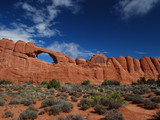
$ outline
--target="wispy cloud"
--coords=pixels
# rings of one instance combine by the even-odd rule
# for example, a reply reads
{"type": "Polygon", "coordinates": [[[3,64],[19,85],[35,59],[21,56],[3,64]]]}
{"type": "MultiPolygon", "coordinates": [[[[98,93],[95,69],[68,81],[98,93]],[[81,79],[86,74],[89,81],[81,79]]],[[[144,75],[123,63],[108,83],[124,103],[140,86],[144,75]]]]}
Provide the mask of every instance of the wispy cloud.
{"type": "MultiPolygon", "coordinates": [[[[38,3],[36,4],[41,4],[40,7],[35,4],[31,4],[30,1],[23,2],[19,2],[14,5],[15,8],[23,10],[26,13],[22,16],[27,20],[30,21],[30,24],[25,24],[20,18],[16,18],[20,20],[18,21],[14,21],[7,25],[2,25],[4,26],[0,28],[0,39],[3,38],[13,39],[15,41],[19,40],[23,40],[27,42],[29,41],[34,42],[39,42],[39,40],[32,40],[34,39],[38,37],[38,38],[45,37],[51,37],[57,35],[57,34],[60,35],[60,31],[56,29],[54,25],[56,24],[55,18],[61,13],[61,8],[65,8],[70,10],[73,14],[78,7],[77,3],[78,1],[79,0],[72,1],[74,0],[37,0],[38,3]]],[[[41,43],[40,41],[39,45],[41,43]]]]}
{"type": "Polygon", "coordinates": [[[75,43],[68,43],[62,42],[64,43],[60,43],[57,41],[52,44],[46,47],[48,49],[54,51],[60,52],[65,54],[65,55],[73,57],[73,58],[82,57],[84,58],[93,56],[95,54],[100,53],[105,53],[103,54],[108,53],[110,52],[103,51],[87,50],[84,49],[79,45],[75,43]]]}
{"type": "Polygon", "coordinates": [[[134,53],[142,55],[147,54],[146,52],[138,51],[137,51],[134,53]]]}
{"type": "Polygon", "coordinates": [[[160,56],[156,57],[160,60],[160,56]]]}
{"type": "Polygon", "coordinates": [[[126,20],[130,18],[130,17],[137,16],[141,16],[145,15],[153,9],[151,8],[154,8],[159,1],[160,3],[160,0],[119,0],[118,4],[116,5],[116,9],[122,14],[122,18],[126,20]]]}

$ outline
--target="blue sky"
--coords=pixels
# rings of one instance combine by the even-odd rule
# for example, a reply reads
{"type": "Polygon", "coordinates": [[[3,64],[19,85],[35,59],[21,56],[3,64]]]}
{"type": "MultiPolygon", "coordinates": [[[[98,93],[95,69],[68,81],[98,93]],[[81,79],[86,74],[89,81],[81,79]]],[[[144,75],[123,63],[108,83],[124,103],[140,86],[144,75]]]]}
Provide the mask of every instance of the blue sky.
{"type": "MultiPolygon", "coordinates": [[[[160,53],[159,55],[160,47],[160,0],[0,0],[0,38],[6,38],[14,40],[15,42],[19,40],[23,40],[26,42],[32,42],[36,45],[45,48],[55,51],[58,51],[63,53],[74,58],[82,57],[88,60],[93,54],[100,53],[104,54],[108,57],[129,56],[139,59],[144,56],[155,57],[160,58],[160,53]]],[[[39,58],[50,62],[49,58],[44,55],[40,55],[39,58]]]]}

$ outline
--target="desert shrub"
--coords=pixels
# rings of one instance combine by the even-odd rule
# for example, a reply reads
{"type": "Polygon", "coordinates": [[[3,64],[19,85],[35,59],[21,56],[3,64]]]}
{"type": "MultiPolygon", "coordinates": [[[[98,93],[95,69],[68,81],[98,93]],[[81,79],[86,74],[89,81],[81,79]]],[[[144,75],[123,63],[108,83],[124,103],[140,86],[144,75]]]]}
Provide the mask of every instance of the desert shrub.
{"type": "Polygon", "coordinates": [[[49,114],[52,115],[52,114],[55,115],[61,113],[59,112],[64,112],[69,113],[73,107],[73,104],[67,101],[66,101],[59,99],[54,99],[56,100],[50,99],[48,99],[42,102],[42,107],[52,106],[51,107],[49,110],[49,114]],[[56,105],[57,108],[55,108],[56,105]]]}
{"type": "Polygon", "coordinates": [[[83,107],[82,105],[80,109],[84,111],[90,108],[91,107],[87,104],[84,104],[83,107]]]}
{"type": "Polygon", "coordinates": [[[0,82],[0,86],[2,84],[6,84],[4,85],[8,84],[12,84],[10,81],[2,80],[0,82]]]}
{"type": "Polygon", "coordinates": [[[81,100],[78,106],[81,107],[81,110],[86,110],[90,108],[90,107],[89,103],[88,103],[86,98],[85,98],[81,99],[81,100]]]}
{"type": "Polygon", "coordinates": [[[31,85],[33,83],[30,81],[25,81],[25,85],[31,85]]]}
{"type": "Polygon", "coordinates": [[[61,108],[63,112],[68,113],[72,110],[73,106],[73,104],[69,102],[65,101],[65,103],[64,101],[62,105],[61,103],[62,107],[61,108]]]}
{"type": "Polygon", "coordinates": [[[142,96],[138,95],[134,95],[133,100],[132,98],[132,103],[135,104],[140,104],[144,103],[144,98],[142,96]]]}
{"type": "Polygon", "coordinates": [[[42,111],[40,111],[38,115],[42,115],[46,113],[45,112],[43,109],[42,111]]]}
{"type": "Polygon", "coordinates": [[[5,118],[13,117],[14,115],[15,114],[10,111],[6,111],[3,116],[5,118]]]}
{"type": "Polygon", "coordinates": [[[96,105],[94,108],[95,112],[101,115],[105,113],[106,111],[105,107],[101,105],[96,105]]]}
{"type": "Polygon", "coordinates": [[[53,99],[49,99],[51,98],[43,100],[42,104],[41,102],[41,107],[45,107],[52,106],[54,104],[55,100],[53,99]]]}
{"type": "Polygon", "coordinates": [[[29,106],[26,110],[34,111],[38,112],[38,108],[37,110],[34,106],[31,106],[33,105],[29,106]]]}
{"type": "Polygon", "coordinates": [[[20,104],[24,104],[26,106],[30,106],[28,105],[34,104],[37,102],[30,98],[23,98],[22,100],[21,98],[20,104]]]}
{"type": "Polygon", "coordinates": [[[83,98],[87,98],[91,96],[88,94],[86,95],[84,95],[83,98]]]}
{"type": "Polygon", "coordinates": [[[150,95],[146,96],[146,98],[150,98],[154,96],[153,95],[150,95]]]}
{"type": "Polygon", "coordinates": [[[47,86],[48,89],[52,88],[59,89],[60,87],[60,82],[55,79],[53,79],[50,81],[49,82],[47,86]]]}
{"type": "Polygon", "coordinates": [[[48,85],[48,82],[46,81],[42,81],[41,85],[48,85]]]}
{"type": "Polygon", "coordinates": [[[81,97],[82,95],[82,93],[78,92],[73,92],[73,94],[71,94],[77,98],[81,97]]]}
{"type": "Polygon", "coordinates": [[[126,94],[124,95],[123,96],[126,101],[132,101],[134,98],[135,94],[126,94]]]}
{"type": "Polygon", "coordinates": [[[11,105],[15,105],[20,103],[20,100],[16,98],[12,98],[14,99],[11,99],[9,104],[11,105]]]}
{"type": "Polygon", "coordinates": [[[156,103],[160,103],[160,97],[153,97],[152,96],[151,101],[156,103]]]}
{"type": "Polygon", "coordinates": [[[72,96],[71,95],[71,99],[73,102],[77,102],[78,100],[76,97],[72,96]]]}
{"type": "Polygon", "coordinates": [[[141,94],[150,93],[151,91],[152,90],[148,87],[146,86],[144,86],[140,88],[135,88],[133,91],[134,94],[141,94]]]}
{"type": "Polygon", "coordinates": [[[52,88],[48,90],[49,95],[54,95],[55,94],[55,90],[56,89],[52,88]]]}
{"type": "Polygon", "coordinates": [[[65,120],[85,120],[83,116],[80,114],[71,114],[67,115],[65,120]]]}
{"type": "Polygon", "coordinates": [[[65,85],[72,85],[72,84],[68,82],[69,83],[65,83],[65,85]]]}
{"type": "Polygon", "coordinates": [[[159,111],[154,115],[152,116],[156,119],[154,120],[160,120],[160,111],[159,111]]]}
{"type": "Polygon", "coordinates": [[[82,85],[90,85],[90,81],[88,80],[84,80],[86,81],[83,81],[82,85]]]}
{"type": "Polygon", "coordinates": [[[18,120],[31,120],[29,119],[33,120],[37,118],[38,116],[37,112],[32,110],[26,110],[22,112],[19,116],[18,120]]]}
{"type": "Polygon", "coordinates": [[[109,107],[112,109],[117,109],[123,105],[125,104],[125,102],[122,98],[120,92],[116,91],[112,91],[114,92],[107,97],[108,104],[109,102],[109,107]]]}
{"type": "Polygon", "coordinates": [[[4,99],[0,99],[0,106],[4,106],[5,104],[5,100],[4,99]]]}
{"type": "MultiPolygon", "coordinates": [[[[108,103],[107,98],[105,95],[94,95],[87,98],[87,103],[89,106],[94,106],[98,104],[101,104],[101,105],[106,105],[106,103],[108,103]]],[[[108,105],[108,104],[107,104],[108,105]]]]}
{"type": "Polygon", "coordinates": [[[53,105],[55,106],[51,106],[51,108],[49,110],[49,115],[56,115],[61,114],[59,113],[63,111],[62,110],[60,106],[58,105],[53,105]]]}
{"type": "Polygon", "coordinates": [[[145,77],[141,77],[137,82],[139,83],[137,84],[147,84],[146,78],[145,77]]]}
{"type": "Polygon", "coordinates": [[[160,95],[160,90],[156,90],[154,93],[157,95],[160,95]]]}
{"type": "Polygon", "coordinates": [[[124,118],[121,113],[118,112],[118,110],[112,109],[113,110],[109,110],[106,115],[104,119],[105,120],[124,120],[124,118]]]}
{"type": "Polygon", "coordinates": [[[59,93],[56,95],[57,97],[61,96],[68,97],[68,95],[64,93],[59,93]]]}
{"type": "Polygon", "coordinates": [[[132,85],[137,85],[137,83],[136,82],[132,82],[131,86],[132,85]]]}
{"type": "Polygon", "coordinates": [[[147,84],[154,85],[152,84],[156,84],[156,83],[155,79],[148,79],[147,82],[147,84]]]}
{"type": "Polygon", "coordinates": [[[67,119],[63,116],[59,116],[58,118],[52,120],[65,120],[67,119]]]}
{"type": "Polygon", "coordinates": [[[156,82],[159,87],[160,85],[160,80],[159,78],[156,82]]]}
{"type": "Polygon", "coordinates": [[[104,80],[102,84],[103,85],[120,85],[120,82],[118,81],[104,80]]]}
{"type": "Polygon", "coordinates": [[[154,109],[159,108],[158,104],[149,100],[145,100],[144,103],[144,108],[147,109],[154,109]]]}

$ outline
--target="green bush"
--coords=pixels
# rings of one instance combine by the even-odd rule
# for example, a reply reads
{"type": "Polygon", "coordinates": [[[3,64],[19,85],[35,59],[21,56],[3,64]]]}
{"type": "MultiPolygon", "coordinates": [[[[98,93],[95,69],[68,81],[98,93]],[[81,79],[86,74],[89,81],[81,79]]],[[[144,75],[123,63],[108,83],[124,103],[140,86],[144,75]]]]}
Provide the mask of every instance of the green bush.
{"type": "Polygon", "coordinates": [[[48,85],[48,82],[46,81],[42,81],[41,85],[48,85]]]}
{"type": "Polygon", "coordinates": [[[141,77],[137,82],[139,83],[137,84],[147,84],[146,78],[145,77],[141,77]]]}
{"type": "Polygon", "coordinates": [[[68,82],[69,83],[65,83],[65,85],[72,85],[72,84],[68,82]]]}
{"type": "Polygon", "coordinates": [[[152,116],[156,119],[153,120],[160,120],[160,111],[159,111],[154,115],[152,116]]]}
{"type": "Polygon", "coordinates": [[[15,114],[10,111],[6,111],[3,116],[5,118],[13,117],[14,115],[15,114]]]}
{"type": "Polygon", "coordinates": [[[86,110],[90,108],[90,104],[88,102],[86,98],[82,98],[84,99],[81,99],[79,105],[77,106],[81,107],[81,110],[86,110]]]}
{"type": "Polygon", "coordinates": [[[55,79],[51,79],[53,80],[49,81],[47,88],[49,89],[52,88],[59,89],[60,87],[60,82],[55,79]]]}
{"type": "Polygon", "coordinates": [[[156,90],[154,93],[157,95],[160,95],[160,90],[156,90]]]}
{"type": "Polygon", "coordinates": [[[82,85],[90,85],[90,81],[88,80],[84,80],[86,81],[83,81],[82,85]]]}
{"type": "Polygon", "coordinates": [[[120,82],[118,81],[104,80],[102,84],[103,85],[120,85],[120,82]]]}
{"type": "Polygon", "coordinates": [[[93,106],[98,105],[96,104],[106,105],[104,106],[108,105],[108,98],[104,95],[93,95],[95,96],[91,96],[87,98],[87,104],[92,107],[93,106]]]}
{"type": "Polygon", "coordinates": [[[95,112],[99,114],[100,115],[104,114],[106,111],[105,107],[101,105],[96,105],[94,108],[95,112]]]}
{"type": "Polygon", "coordinates": [[[126,103],[122,98],[120,92],[118,91],[112,91],[114,92],[107,97],[108,104],[109,102],[109,107],[112,109],[117,109],[126,103]]]}
{"type": "Polygon", "coordinates": [[[159,78],[156,82],[159,87],[160,85],[160,80],[159,78]]]}
{"type": "Polygon", "coordinates": [[[12,84],[10,81],[2,80],[0,82],[0,86],[2,84],[6,84],[4,85],[8,84],[12,84]]]}
{"type": "Polygon", "coordinates": [[[112,109],[113,110],[109,110],[106,115],[104,119],[105,120],[124,120],[124,118],[121,113],[118,112],[118,110],[112,109]]]}
{"type": "Polygon", "coordinates": [[[6,101],[4,99],[0,99],[0,106],[4,106],[6,101]]]}
{"type": "Polygon", "coordinates": [[[147,84],[154,85],[152,84],[156,84],[156,83],[155,79],[148,79],[147,82],[147,84]]]}

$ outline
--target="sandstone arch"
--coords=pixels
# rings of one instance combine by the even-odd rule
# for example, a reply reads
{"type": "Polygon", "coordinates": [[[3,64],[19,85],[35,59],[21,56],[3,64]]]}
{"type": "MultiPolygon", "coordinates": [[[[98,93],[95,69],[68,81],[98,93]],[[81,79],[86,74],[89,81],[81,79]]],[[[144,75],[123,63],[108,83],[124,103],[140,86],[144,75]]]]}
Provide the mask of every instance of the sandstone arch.
{"type": "Polygon", "coordinates": [[[39,54],[40,55],[42,53],[46,53],[47,54],[52,58],[53,62],[53,63],[57,64],[58,63],[57,58],[55,55],[44,51],[40,51],[38,50],[36,54],[37,59],[39,54]]]}
{"type": "Polygon", "coordinates": [[[2,39],[0,42],[0,80],[9,80],[15,83],[20,84],[31,80],[35,83],[40,83],[44,80],[48,81],[55,78],[63,83],[70,82],[76,83],[80,83],[85,80],[89,80],[93,83],[100,84],[104,79],[121,81],[123,83],[131,83],[132,81],[136,82],[140,77],[146,77],[146,79],[152,78],[156,79],[158,74],[160,74],[160,61],[156,58],[152,58],[144,57],[140,60],[136,59],[132,59],[130,56],[124,57],[121,56],[116,59],[112,57],[107,60],[106,56],[102,54],[98,54],[94,55],[87,61],[83,58],[79,58],[75,59],[58,52],[53,51],[43,48],[35,46],[32,42],[25,43],[24,41],[18,41],[15,43],[11,40],[6,39],[2,39]],[[55,64],[47,63],[37,59],[37,56],[42,53],[47,53],[53,60],[55,64]]]}

